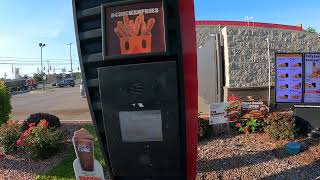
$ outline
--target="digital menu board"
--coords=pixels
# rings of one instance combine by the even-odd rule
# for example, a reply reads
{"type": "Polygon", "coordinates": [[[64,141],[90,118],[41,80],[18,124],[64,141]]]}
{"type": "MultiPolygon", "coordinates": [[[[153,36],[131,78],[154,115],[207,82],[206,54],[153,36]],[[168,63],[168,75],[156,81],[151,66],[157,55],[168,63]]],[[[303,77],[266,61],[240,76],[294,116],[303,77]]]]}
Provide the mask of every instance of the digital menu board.
{"type": "Polygon", "coordinates": [[[304,102],[307,103],[320,103],[320,54],[312,53],[309,54],[305,54],[305,83],[304,102]]]}
{"type": "Polygon", "coordinates": [[[302,69],[303,55],[299,53],[295,54],[291,53],[293,54],[276,54],[276,102],[281,103],[301,103],[302,101],[302,73],[303,73],[302,69]]]}

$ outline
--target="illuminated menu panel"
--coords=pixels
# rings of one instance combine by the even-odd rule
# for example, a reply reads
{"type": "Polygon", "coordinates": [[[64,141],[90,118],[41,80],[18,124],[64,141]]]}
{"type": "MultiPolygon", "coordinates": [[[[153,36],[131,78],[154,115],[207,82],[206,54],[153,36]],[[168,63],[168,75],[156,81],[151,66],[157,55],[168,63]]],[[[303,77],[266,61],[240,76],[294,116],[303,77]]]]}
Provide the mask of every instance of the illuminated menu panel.
{"type": "Polygon", "coordinates": [[[307,103],[320,103],[320,54],[305,54],[305,87],[304,102],[307,103]]]}
{"type": "Polygon", "coordinates": [[[148,2],[140,2],[114,6],[104,6],[102,11],[103,19],[103,45],[104,43],[103,51],[105,56],[124,55],[158,53],[166,52],[164,13],[163,5],[162,1],[152,1],[148,2]]]}
{"type": "Polygon", "coordinates": [[[301,54],[277,54],[276,57],[276,92],[276,102],[280,102],[287,103],[289,102],[294,103],[298,103],[302,102],[302,67],[303,55],[301,54]]]}

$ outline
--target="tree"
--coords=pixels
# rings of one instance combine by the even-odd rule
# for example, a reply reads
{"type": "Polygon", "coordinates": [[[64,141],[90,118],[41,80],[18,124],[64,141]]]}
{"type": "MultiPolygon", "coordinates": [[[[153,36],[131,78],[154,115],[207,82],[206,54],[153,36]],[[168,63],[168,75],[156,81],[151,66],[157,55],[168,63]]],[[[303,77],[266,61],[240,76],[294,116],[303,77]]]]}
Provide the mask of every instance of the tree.
{"type": "Polygon", "coordinates": [[[310,27],[308,27],[305,29],[303,29],[303,32],[310,33],[318,33],[315,31],[317,30],[313,28],[309,26],[310,27]]]}
{"type": "Polygon", "coordinates": [[[42,82],[43,78],[43,76],[47,75],[44,73],[40,74],[42,73],[36,73],[33,75],[33,79],[37,81],[38,83],[42,82]]]}
{"type": "Polygon", "coordinates": [[[82,79],[82,77],[81,72],[74,72],[73,75],[74,78],[78,80],[81,79],[82,79]]]}

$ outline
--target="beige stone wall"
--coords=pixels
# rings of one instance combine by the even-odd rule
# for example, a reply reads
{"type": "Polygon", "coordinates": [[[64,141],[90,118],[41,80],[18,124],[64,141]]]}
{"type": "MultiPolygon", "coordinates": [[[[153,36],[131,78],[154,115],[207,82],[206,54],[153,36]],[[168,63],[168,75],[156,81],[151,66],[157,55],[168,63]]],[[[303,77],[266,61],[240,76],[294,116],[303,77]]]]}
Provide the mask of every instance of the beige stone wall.
{"type": "Polygon", "coordinates": [[[285,30],[270,28],[248,27],[223,27],[220,32],[218,26],[199,26],[197,29],[197,42],[198,46],[202,45],[212,33],[220,33],[222,34],[224,49],[225,68],[226,86],[229,87],[260,87],[268,85],[268,64],[267,43],[266,38],[270,38],[270,46],[272,65],[272,83],[274,80],[274,53],[279,52],[320,52],[320,39],[318,34],[313,34],[295,31],[285,30]]]}

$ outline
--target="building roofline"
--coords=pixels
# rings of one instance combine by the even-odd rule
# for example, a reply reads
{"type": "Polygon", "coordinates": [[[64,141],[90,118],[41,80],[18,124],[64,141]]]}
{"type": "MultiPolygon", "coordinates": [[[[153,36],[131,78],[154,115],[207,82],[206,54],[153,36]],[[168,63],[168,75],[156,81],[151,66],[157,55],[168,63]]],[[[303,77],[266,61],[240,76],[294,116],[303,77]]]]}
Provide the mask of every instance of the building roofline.
{"type": "Polygon", "coordinates": [[[298,31],[302,31],[303,29],[301,24],[296,26],[287,25],[279,24],[268,23],[256,22],[237,21],[220,21],[200,20],[195,22],[196,26],[219,26],[217,25],[225,26],[244,26],[259,27],[272,28],[281,29],[298,31]]]}

